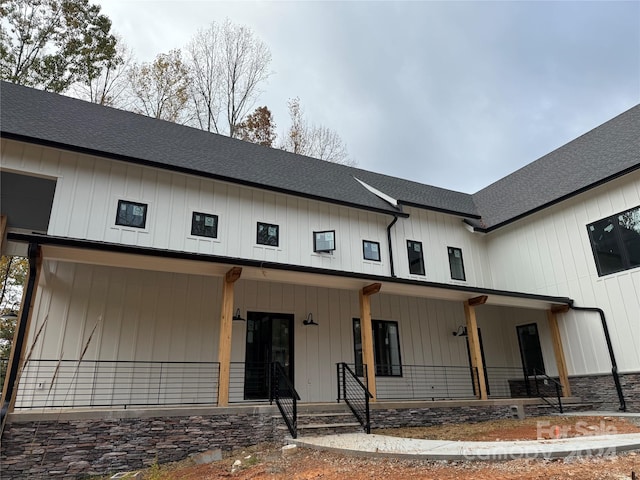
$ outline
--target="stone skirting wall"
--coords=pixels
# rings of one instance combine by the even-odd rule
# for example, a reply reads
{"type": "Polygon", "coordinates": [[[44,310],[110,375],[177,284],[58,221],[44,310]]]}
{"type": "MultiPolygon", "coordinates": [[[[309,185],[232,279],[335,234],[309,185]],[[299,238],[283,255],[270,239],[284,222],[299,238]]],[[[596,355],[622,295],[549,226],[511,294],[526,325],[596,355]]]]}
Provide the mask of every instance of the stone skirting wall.
{"type": "Polygon", "coordinates": [[[513,418],[516,413],[509,405],[479,405],[477,406],[461,406],[430,408],[382,408],[372,407],[370,414],[372,429],[379,428],[395,428],[414,427],[458,423],[475,423],[488,420],[508,418],[513,418]]]}
{"type": "MultiPolygon", "coordinates": [[[[164,463],[184,459],[190,455],[216,448],[227,450],[268,441],[283,441],[288,434],[283,421],[275,407],[259,406],[234,408],[211,408],[206,411],[154,411],[66,412],[62,414],[11,414],[3,433],[0,451],[1,478],[32,479],[56,478],[83,479],[93,475],[140,469],[156,463],[164,463]]],[[[522,411],[524,399],[481,402],[436,402],[371,404],[372,428],[387,428],[470,422],[515,417],[514,404],[522,411]]],[[[326,409],[344,411],[347,407],[343,404],[327,404],[326,409]]]]}
{"type": "Polygon", "coordinates": [[[85,478],[91,475],[133,470],[144,468],[156,463],[160,464],[183,459],[190,455],[216,448],[226,450],[267,441],[282,440],[289,431],[275,428],[284,423],[268,410],[263,413],[244,412],[219,415],[197,415],[142,418],[114,418],[106,419],[92,418],[72,420],[53,420],[26,422],[8,422],[3,433],[0,451],[1,478],[31,479],[48,478],[85,478]]]}
{"type": "MultiPolygon", "coordinates": [[[[594,410],[618,411],[620,404],[612,374],[603,374],[605,375],[572,376],[568,379],[572,390],[572,395],[581,398],[582,402],[592,404],[594,410]]],[[[620,373],[619,377],[628,412],[640,412],[640,373],[620,373]]]]}

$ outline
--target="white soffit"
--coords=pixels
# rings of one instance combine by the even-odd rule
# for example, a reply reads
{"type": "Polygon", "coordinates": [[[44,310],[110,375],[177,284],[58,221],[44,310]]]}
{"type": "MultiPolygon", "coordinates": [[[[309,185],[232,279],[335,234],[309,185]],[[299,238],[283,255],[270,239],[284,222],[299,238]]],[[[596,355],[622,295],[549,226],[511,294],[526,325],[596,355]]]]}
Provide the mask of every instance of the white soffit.
{"type": "Polygon", "coordinates": [[[353,178],[358,182],[366,189],[372,193],[385,201],[393,206],[397,208],[398,206],[398,201],[390,196],[371,186],[354,176],[353,178]]]}

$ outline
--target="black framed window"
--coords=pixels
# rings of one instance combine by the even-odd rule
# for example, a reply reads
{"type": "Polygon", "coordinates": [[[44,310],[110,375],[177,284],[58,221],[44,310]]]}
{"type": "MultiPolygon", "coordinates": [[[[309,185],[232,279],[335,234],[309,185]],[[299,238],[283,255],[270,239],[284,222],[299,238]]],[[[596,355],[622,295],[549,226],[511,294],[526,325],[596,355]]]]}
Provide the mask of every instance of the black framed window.
{"type": "Polygon", "coordinates": [[[640,266],[640,206],[603,219],[587,225],[588,232],[597,270],[599,276],[626,270],[640,266]]]}
{"type": "MultiPolygon", "coordinates": [[[[372,320],[373,340],[375,371],[376,376],[402,376],[402,365],[400,352],[398,322],[394,321],[372,320]]],[[[354,354],[357,376],[363,376],[363,366],[362,345],[361,326],[360,319],[354,318],[353,321],[354,345],[354,354]]]]}
{"type": "Polygon", "coordinates": [[[380,252],[380,243],[378,242],[363,240],[363,258],[366,260],[381,261],[380,252]]]}
{"type": "Polygon", "coordinates": [[[279,227],[278,225],[259,222],[257,224],[257,238],[256,243],[262,245],[275,246],[279,246],[279,227]]]}
{"type": "Polygon", "coordinates": [[[408,259],[409,265],[409,270],[411,274],[421,275],[425,275],[425,268],[423,255],[422,242],[410,240],[407,240],[408,259]]]}
{"type": "Polygon", "coordinates": [[[335,250],[335,230],[331,230],[327,231],[323,231],[313,232],[313,244],[314,252],[330,252],[335,250]]]}
{"type": "Polygon", "coordinates": [[[522,363],[526,375],[545,374],[544,363],[537,325],[538,324],[532,323],[523,325],[516,327],[522,363]]]}
{"type": "Polygon", "coordinates": [[[118,202],[116,219],[115,224],[118,225],[145,229],[146,225],[146,218],[148,205],[143,203],[134,202],[125,200],[119,200],[118,202]]]}
{"type": "Polygon", "coordinates": [[[466,279],[463,260],[462,251],[460,248],[452,247],[448,247],[448,255],[450,268],[451,278],[457,280],[465,281],[466,279]]]}
{"type": "Polygon", "coordinates": [[[191,235],[213,238],[217,238],[218,224],[218,216],[216,215],[197,212],[193,212],[192,216],[191,235]]]}

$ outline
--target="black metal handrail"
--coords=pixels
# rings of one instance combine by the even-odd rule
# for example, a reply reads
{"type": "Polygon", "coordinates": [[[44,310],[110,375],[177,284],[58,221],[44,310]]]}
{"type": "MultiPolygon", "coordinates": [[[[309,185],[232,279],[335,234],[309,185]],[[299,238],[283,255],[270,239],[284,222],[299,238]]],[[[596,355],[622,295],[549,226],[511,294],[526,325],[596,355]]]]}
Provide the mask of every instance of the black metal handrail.
{"type": "Polygon", "coordinates": [[[26,364],[21,375],[19,389],[16,401],[16,408],[98,407],[176,405],[217,405],[219,378],[219,362],[122,361],[94,360],[64,360],[30,359],[26,364]]]}
{"type": "Polygon", "coordinates": [[[271,363],[271,373],[270,404],[274,400],[293,438],[297,438],[297,402],[301,399],[289,378],[283,366],[278,362],[271,363]]]}
{"type": "MultiPolygon", "coordinates": [[[[342,362],[337,364],[338,387],[338,401],[342,398],[349,407],[354,415],[362,426],[367,434],[370,434],[371,428],[369,399],[374,397],[365,385],[347,363],[342,362]]],[[[363,365],[363,377],[367,379],[367,364],[363,365]]]]}
{"type": "Polygon", "coordinates": [[[563,407],[561,398],[562,386],[559,381],[534,368],[533,371],[536,390],[536,395],[549,405],[559,410],[559,413],[563,413],[563,407]],[[548,392],[541,392],[539,378],[541,378],[543,386],[547,386],[551,383],[555,388],[554,388],[557,404],[554,404],[549,398],[548,392]]]}

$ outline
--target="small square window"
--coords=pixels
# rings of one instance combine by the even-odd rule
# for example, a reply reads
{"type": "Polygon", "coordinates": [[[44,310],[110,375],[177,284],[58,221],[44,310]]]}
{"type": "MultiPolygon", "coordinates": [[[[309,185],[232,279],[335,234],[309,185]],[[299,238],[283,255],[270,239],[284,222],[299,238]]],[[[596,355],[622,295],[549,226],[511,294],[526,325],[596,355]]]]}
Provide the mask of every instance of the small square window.
{"type": "Polygon", "coordinates": [[[192,217],[191,235],[213,238],[217,238],[218,220],[218,216],[216,215],[197,212],[193,212],[192,217]]]}
{"type": "Polygon", "coordinates": [[[146,224],[147,204],[140,203],[123,200],[119,200],[118,203],[116,219],[115,224],[118,225],[145,229],[146,224]]]}
{"type": "Polygon", "coordinates": [[[455,280],[466,281],[462,253],[462,249],[453,247],[448,247],[448,253],[450,268],[451,278],[455,280]]]}
{"type": "Polygon", "coordinates": [[[422,242],[410,240],[407,240],[408,257],[410,274],[421,275],[425,275],[425,267],[424,263],[422,246],[422,242]]]}
{"type": "Polygon", "coordinates": [[[379,261],[381,260],[380,253],[380,243],[378,242],[363,240],[363,255],[365,260],[379,261]]]}
{"type": "Polygon", "coordinates": [[[313,233],[314,243],[313,247],[315,252],[330,252],[335,250],[335,231],[333,230],[331,231],[322,231],[313,233]]]}
{"type": "Polygon", "coordinates": [[[279,246],[279,226],[277,225],[258,222],[257,225],[257,244],[263,245],[274,246],[279,246]]]}

